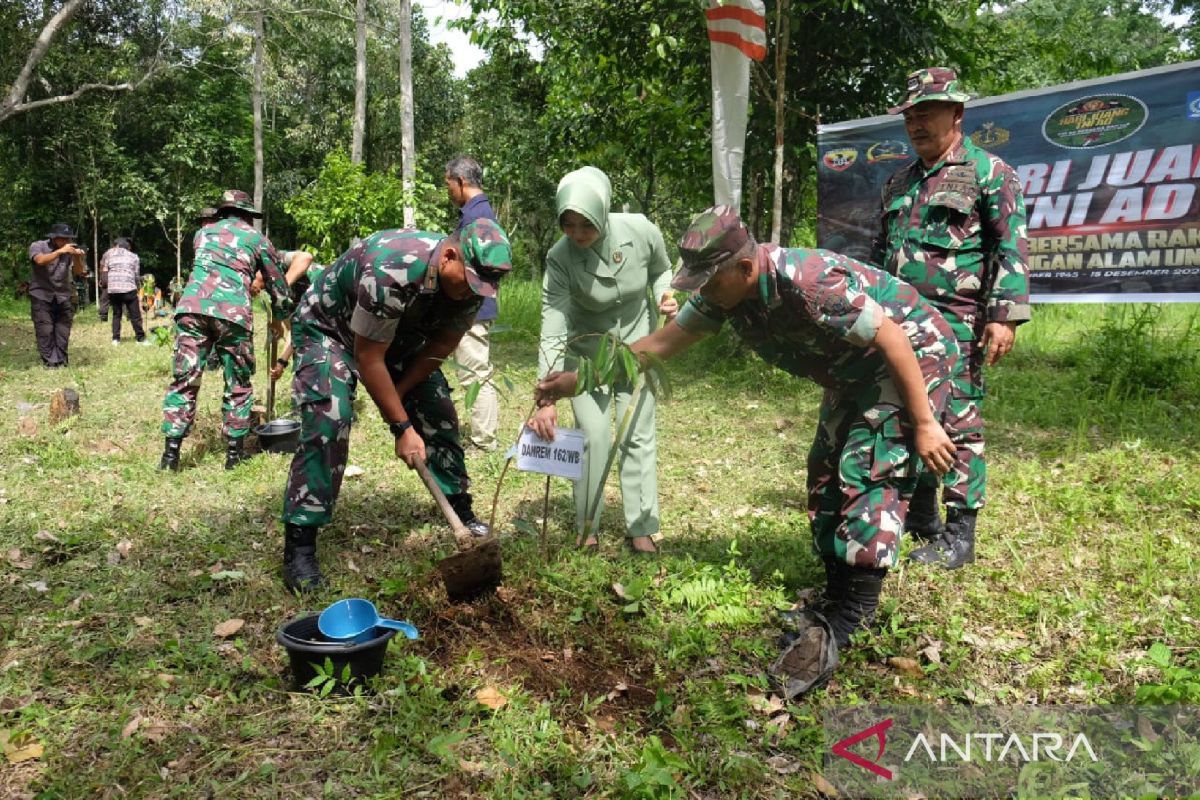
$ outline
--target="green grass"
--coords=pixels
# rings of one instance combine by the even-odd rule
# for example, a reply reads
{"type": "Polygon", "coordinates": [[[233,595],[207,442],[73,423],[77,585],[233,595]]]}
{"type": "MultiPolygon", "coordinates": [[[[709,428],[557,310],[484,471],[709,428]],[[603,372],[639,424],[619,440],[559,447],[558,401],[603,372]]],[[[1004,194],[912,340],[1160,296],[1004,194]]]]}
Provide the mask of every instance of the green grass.
{"type": "MultiPolygon", "coordinates": [[[[367,399],[352,438],[351,460],[366,472],[345,484],[334,523],[323,532],[320,556],[333,586],[319,598],[299,601],[280,587],[278,513],[288,460],[262,455],[231,474],[221,468],[218,382],[205,375],[198,428],[186,445],[183,474],[159,474],[159,407],[169,371],[169,349],[114,346],[91,308],[78,316],[69,372],[39,369],[26,305],[8,301],[0,312],[0,731],[45,748],[39,759],[0,766],[0,797],[677,797],[814,798],[810,772],[821,770],[823,709],[850,703],[1117,703],[1185,697],[1200,676],[1200,459],[1194,310],[1175,306],[1139,324],[1135,308],[1041,307],[1009,361],[989,372],[990,505],[980,519],[980,561],[957,574],[903,565],[889,577],[877,631],[861,636],[829,688],[790,706],[781,728],[754,707],[774,645],[773,609],[819,581],[804,514],[804,459],[820,397],[818,389],[747,358],[730,335],[703,344],[670,366],[676,398],[659,408],[663,556],[647,562],[621,552],[614,480],[598,557],[571,549],[569,486],[553,483],[547,547],[533,533],[540,525],[544,478],[509,471],[498,506],[507,582],[500,596],[471,607],[447,607],[433,565],[448,549],[445,527],[416,477],[396,462],[387,433],[367,399]],[[417,623],[423,640],[393,643],[373,695],[323,698],[289,692],[288,660],[273,635],[282,622],[342,596],[368,596],[385,612],[417,623]],[[70,385],[82,395],[83,416],[52,427],[45,406],[53,390],[70,385]],[[892,655],[917,658],[925,675],[915,679],[887,665],[892,655]],[[509,702],[493,712],[474,700],[484,687],[497,688],[509,702]],[[236,616],[247,624],[228,641],[213,636],[214,625],[236,616]],[[775,755],[802,768],[781,773],[766,764],[775,755]]],[[[494,360],[520,389],[502,400],[503,429],[515,438],[535,371],[537,287],[506,285],[494,360]]],[[[471,453],[469,464],[481,507],[486,509],[503,465],[502,455],[471,453]]]]}

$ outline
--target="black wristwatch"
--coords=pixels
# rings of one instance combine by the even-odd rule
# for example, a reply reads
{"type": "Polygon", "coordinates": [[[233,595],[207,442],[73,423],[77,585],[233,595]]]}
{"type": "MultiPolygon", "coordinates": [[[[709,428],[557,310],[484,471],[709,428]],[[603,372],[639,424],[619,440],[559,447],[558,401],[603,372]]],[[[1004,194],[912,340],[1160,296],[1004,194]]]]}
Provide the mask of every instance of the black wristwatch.
{"type": "Polygon", "coordinates": [[[402,422],[389,422],[388,426],[395,439],[400,439],[406,431],[413,427],[411,420],[406,420],[402,422]]]}
{"type": "Polygon", "coordinates": [[[287,367],[288,362],[285,358],[281,358],[276,359],[275,364],[283,367],[287,367]]]}

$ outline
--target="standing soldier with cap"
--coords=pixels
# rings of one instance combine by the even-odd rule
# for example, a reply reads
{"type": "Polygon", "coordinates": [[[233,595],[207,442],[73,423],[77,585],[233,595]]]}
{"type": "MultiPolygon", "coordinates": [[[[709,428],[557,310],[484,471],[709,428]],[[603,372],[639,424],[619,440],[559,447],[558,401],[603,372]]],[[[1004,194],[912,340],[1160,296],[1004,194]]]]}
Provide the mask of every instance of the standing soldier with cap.
{"type": "Polygon", "coordinates": [[[395,454],[411,468],[428,457],[430,472],[471,534],[485,537],[490,530],[474,513],[455,405],[440,367],[472,324],[483,298],[495,296],[500,279],[511,269],[511,249],[505,231],[493,220],[479,219],[447,239],[440,234],[411,230],[384,230],[355,244],[324,271],[304,295],[293,318],[294,366],[293,393],[301,414],[302,431],[285,492],[282,520],[285,526],[282,578],[291,591],[312,592],[324,583],[315,554],[319,527],[331,521],[347,461],[357,381],[361,380],[393,434],[395,454]]]}
{"type": "MultiPolygon", "coordinates": [[[[733,208],[719,205],[696,216],[680,241],[681,268],[671,286],[694,293],[671,323],[631,344],[633,352],[668,359],[728,323],[764,360],[796,376],[807,377],[825,387],[816,436],[808,455],[808,507],[813,543],[824,564],[827,581],[824,607],[807,611],[805,635],[786,638],[788,646],[772,671],[790,697],[824,683],[837,665],[836,650],[847,646],[853,632],[868,624],[877,609],[884,577],[896,562],[907,505],[922,466],[940,475],[949,468],[955,449],[941,423],[952,382],[960,368],[958,350],[948,323],[910,286],[873,267],[830,251],[758,245],[733,208]],[[793,663],[821,665],[801,676],[793,663]]],[[[552,373],[537,385],[539,405],[574,391],[573,373],[552,373]]]]}
{"type": "Polygon", "coordinates": [[[32,266],[32,277],[30,284],[31,313],[39,354],[45,368],[67,367],[69,342],[75,310],[73,277],[83,277],[86,273],[83,259],[86,251],[75,244],[76,235],[66,223],[54,223],[45,239],[33,242],[28,251],[32,266]]]}
{"type": "Polygon", "coordinates": [[[254,363],[250,286],[257,272],[262,270],[276,321],[294,307],[278,265],[280,259],[272,243],[252,226],[253,219],[262,216],[244,191],[226,190],[218,207],[219,220],[198,230],[194,238],[195,261],[190,278],[175,310],[176,336],[173,377],[164,400],[162,429],[167,441],[159,469],[179,470],[180,445],[192,426],[203,369],[211,350],[218,354],[224,370],[223,430],[227,443],[226,469],[232,469],[244,459],[244,438],[249,430],[252,401],[251,379],[254,363]]]}
{"type": "Polygon", "coordinates": [[[1006,162],[976,146],[962,131],[964,104],[970,96],[961,90],[954,70],[934,66],[909,75],[907,99],[888,114],[903,114],[906,131],[918,157],[889,178],[882,192],[881,229],[874,243],[872,261],[911,284],[951,323],[965,366],[952,394],[950,413],[956,448],[955,464],[942,482],[947,524],[941,522],[937,499],[938,481],[926,474],[911,503],[907,529],[931,542],[911,552],[912,560],[956,569],[975,560],[975,517],[984,504],[986,473],[982,408],[984,393],[982,366],[995,364],[1012,349],[1016,327],[1030,319],[1026,217],[1018,176],[1006,162]]]}

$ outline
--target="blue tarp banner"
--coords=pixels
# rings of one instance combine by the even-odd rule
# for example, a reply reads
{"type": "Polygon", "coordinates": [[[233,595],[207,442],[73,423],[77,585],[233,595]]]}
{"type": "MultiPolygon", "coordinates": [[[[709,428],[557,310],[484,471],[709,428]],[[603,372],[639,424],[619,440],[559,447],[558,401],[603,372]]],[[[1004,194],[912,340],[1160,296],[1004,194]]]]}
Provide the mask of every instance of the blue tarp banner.
{"type": "MultiPolygon", "coordinates": [[[[966,105],[963,130],[973,141],[1011,164],[1020,177],[1027,207],[1032,299],[1036,302],[1200,302],[1200,79],[1200,60],[1183,64],[974,101],[966,105]]],[[[900,117],[883,116],[818,127],[818,246],[866,260],[878,231],[880,192],[887,177],[914,157],[900,117]]]]}

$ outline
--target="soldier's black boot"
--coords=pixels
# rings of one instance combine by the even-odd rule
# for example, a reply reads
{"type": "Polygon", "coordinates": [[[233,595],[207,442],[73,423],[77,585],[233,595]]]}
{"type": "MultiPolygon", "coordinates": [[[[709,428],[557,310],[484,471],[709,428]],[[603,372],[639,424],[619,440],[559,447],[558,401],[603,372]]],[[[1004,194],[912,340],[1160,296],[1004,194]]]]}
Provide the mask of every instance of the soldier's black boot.
{"type": "Polygon", "coordinates": [[[977,510],[949,508],[944,534],[927,545],[912,551],[909,556],[910,560],[924,564],[936,564],[950,570],[957,569],[975,561],[975,529],[977,510]]]}
{"type": "Polygon", "coordinates": [[[940,537],[944,532],[944,526],[940,516],[938,505],[938,488],[936,484],[927,486],[919,484],[910,501],[905,522],[905,531],[910,533],[916,538],[925,541],[931,541],[940,537]]]}
{"type": "Polygon", "coordinates": [[[491,531],[488,525],[477,517],[472,506],[472,498],[468,491],[456,494],[448,495],[447,499],[466,529],[473,535],[479,537],[484,537],[489,535],[491,531]]]}
{"type": "Polygon", "coordinates": [[[180,449],[183,441],[183,437],[166,437],[164,451],[162,455],[158,469],[163,470],[180,471],[180,449]]]}
{"type": "Polygon", "coordinates": [[[869,625],[872,621],[878,607],[883,581],[888,571],[884,568],[853,567],[845,564],[844,584],[845,592],[839,602],[826,616],[839,650],[845,648],[854,632],[869,625]]]}
{"type": "Polygon", "coordinates": [[[285,586],[291,591],[305,593],[315,591],[324,585],[325,579],[320,571],[316,555],[317,526],[304,526],[285,522],[285,536],[282,571],[282,575],[285,586]]]}
{"type": "Polygon", "coordinates": [[[812,611],[822,615],[827,615],[840,605],[847,591],[851,567],[843,560],[826,557],[823,562],[826,576],[826,584],[821,594],[805,607],[784,612],[779,615],[784,631],[779,639],[779,646],[784,649],[799,637],[801,631],[810,623],[808,616],[812,611]]]}
{"type": "Polygon", "coordinates": [[[241,437],[231,437],[227,439],[227,448],[225,466],[225,470],[231,470],[247,459],[244,452],[244,446],[245,436],[241,437]]]}

